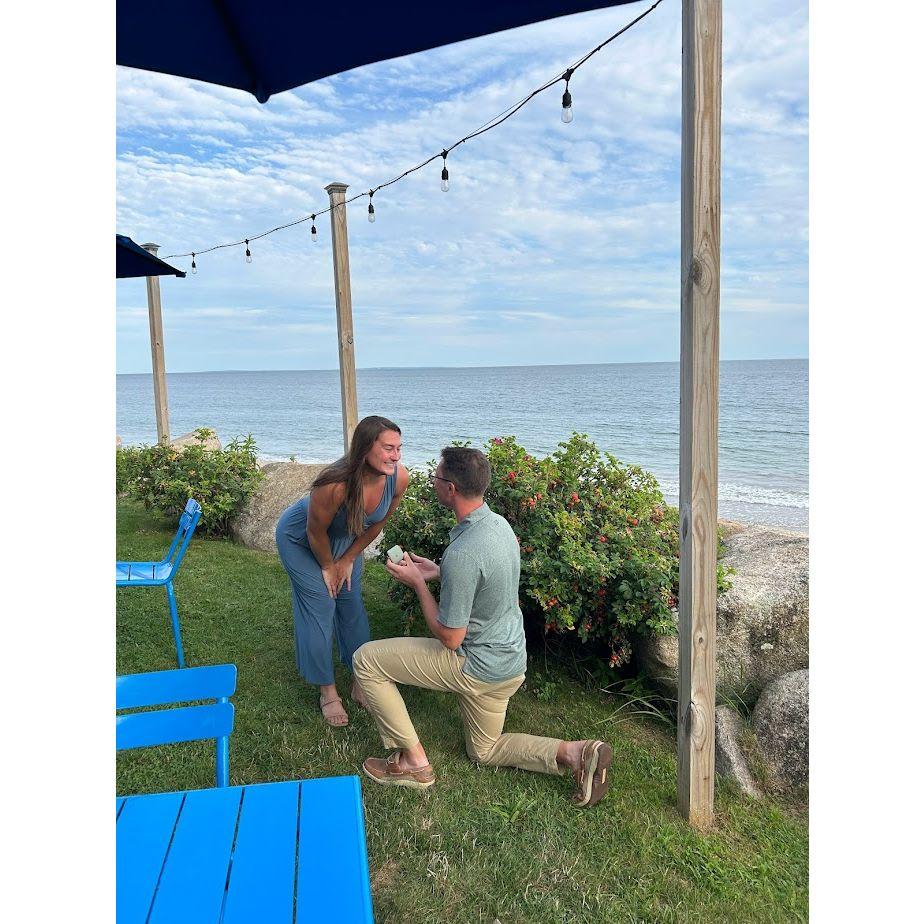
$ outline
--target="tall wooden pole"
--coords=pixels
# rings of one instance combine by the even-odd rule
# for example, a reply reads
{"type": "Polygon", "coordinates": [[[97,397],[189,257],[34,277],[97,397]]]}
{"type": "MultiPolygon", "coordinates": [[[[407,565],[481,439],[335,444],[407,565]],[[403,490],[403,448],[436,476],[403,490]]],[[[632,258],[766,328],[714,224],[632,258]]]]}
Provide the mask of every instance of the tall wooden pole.
{"type": "Polygon", "coordinates": [[[682,0],[682,234],[680,480],[680,542],[678,729],[678,806],[682,815],[696,828],[707,829],[713,819],[715,726],[716,548],[717,538],[720,228],[721,32],[722,0],[682,0]]]}
{"type": "Polygon", "coordinates": [[[347,225],[347,214],[345,199],[346,184],[332,183],[325,187],[329,195],[331,206],[331,227],[336,309],[338,330],[344,452],[348,451],[352,436],[358,422],[356,378],[347,225]]]}
{"type": "MultiPolygon", "coordinates": [[[[159,276],[146,276],[153,378],[158,443],[166,444],[170,442],[168,401],[165,371],[164,344],[159,276]]],[[[159,246],[150,242],[142,245],[145,250],[156,256],[159,246]]]]}

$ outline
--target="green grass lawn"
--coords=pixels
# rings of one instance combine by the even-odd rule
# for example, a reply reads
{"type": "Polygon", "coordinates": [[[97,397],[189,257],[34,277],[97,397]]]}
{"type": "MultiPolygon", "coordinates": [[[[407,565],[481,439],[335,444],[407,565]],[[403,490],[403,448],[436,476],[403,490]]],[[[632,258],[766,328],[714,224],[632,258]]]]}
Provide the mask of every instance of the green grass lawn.
{"type": "MultiPolygon", "coordinates": [[[[676,812],[674,739],[670,730],[617,711],[619,700],[560,675],[537,696],[530,681],[511,701],[506,729],[567,738],[603,737],[614,746],[613,781],[609,796],[593,810],[578,810],[569,805],[570,780],[514,770],[475,767],[466,756],[457,709],[450,695],[406,688],[407,705],[437,774],[437,784],[426,793],[380,787],[362,778],[374,908],[378,923],[538,924],[542,922],[788,922],[808,920],[808,826],[804,813],[783,804],[751,802],[720,781],[716,795],[716,824],[706,836],[690,829],[676,812]]],[[[365,756],[384,754],[371,718],[348,705],[350,726],[334,731],[320,719],[315,691],[302,682],[294,668],[289,581],[275,555],[252,551],[228,542],[193,539],[176,585],[185,652],[190,666],[231,662],[239,666],[235,729],[231,741],[231,784],[357,773],[365,756]]],[[[177,666],[163,588],[117,590],[117,673],[170,669],[177,666]]],[[[214,750],[208,743],[191,743],[122,753],[117,760],[117,791],[121,794],[199,788],[214,785],[214,750]]],[[[117,502],[117,552],[120,559],[160,559],[176,525],[163,522],[131,502],[117,502]]],[[[367,565],[363,588],[375,638],[401,633],[401,615],[386,597],[387,574],[380,564],[367,565]]],[[[346,672],[342,668],[337,683],[348,691],[346,672]]]]}

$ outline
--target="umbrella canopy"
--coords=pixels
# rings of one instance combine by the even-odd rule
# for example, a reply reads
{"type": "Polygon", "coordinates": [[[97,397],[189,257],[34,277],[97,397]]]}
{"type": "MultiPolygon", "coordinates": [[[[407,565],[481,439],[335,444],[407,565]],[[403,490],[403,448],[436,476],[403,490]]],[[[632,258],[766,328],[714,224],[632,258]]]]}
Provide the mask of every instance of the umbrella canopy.
{"type": "Polygon", "coordinates": [[[302,0],[160,0],[155,5],[132,0],[117,0],[117,64],[190,78],[247,91],[263,104],[274,94],[366,64],[565,15],[632,2],[632,0],[470,0],[422,9],[418,3],[385,3],[380,0],[344,0],[326,5],[302,0]]]}
{"type": "Polygon", "coordinates": [[[172,274],[185,279],[186,273],[175,268],[161,260],[126,236],[116,234],[116,278],[144,277],[172,274]]]}

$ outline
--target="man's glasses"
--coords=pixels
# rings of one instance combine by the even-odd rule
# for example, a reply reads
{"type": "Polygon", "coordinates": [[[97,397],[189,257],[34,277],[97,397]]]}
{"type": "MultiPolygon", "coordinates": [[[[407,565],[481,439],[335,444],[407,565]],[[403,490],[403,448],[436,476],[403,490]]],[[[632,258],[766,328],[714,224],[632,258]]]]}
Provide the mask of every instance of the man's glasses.
{"type": "Polygon", "coordinates": [[[428,479],[432,485],[436,480],[440,480],[446,482],[450,484],[455,484],[451,480],[434,474],[429,474],[428,479]]]}

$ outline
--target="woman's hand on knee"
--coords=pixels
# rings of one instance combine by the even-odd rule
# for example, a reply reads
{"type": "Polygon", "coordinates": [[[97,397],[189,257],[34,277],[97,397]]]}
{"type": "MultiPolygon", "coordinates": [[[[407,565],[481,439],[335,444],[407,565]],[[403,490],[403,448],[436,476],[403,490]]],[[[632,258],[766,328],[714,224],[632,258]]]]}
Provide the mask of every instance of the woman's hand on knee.
{"type": "Polygon", "coordinates": [[[351,591],[351,580],[354,562],[352,558],[344,556],[335,561],[331,567],[333,582],[335,589],[331,596],[336,597],[345,583],[347,591],[351,591]]]}
{"type": "Polygon", "coordinates": [[[328,567],[321,569],[322,577],[330,597],[335,599],[338,594],[340,586],[343,582],[338,577],[338,572],[336,562],[328,567]]]}

